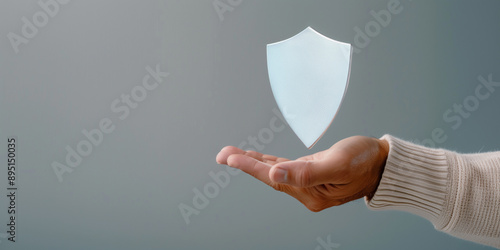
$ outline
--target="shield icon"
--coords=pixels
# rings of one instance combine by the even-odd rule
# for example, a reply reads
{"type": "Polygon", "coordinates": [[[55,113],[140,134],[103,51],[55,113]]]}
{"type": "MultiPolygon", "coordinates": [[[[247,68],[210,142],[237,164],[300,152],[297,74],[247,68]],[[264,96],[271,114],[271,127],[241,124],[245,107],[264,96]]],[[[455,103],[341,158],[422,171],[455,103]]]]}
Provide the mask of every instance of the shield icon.
{"type": "Polygon", "coordinates": [[[267,45],[267,62],[269,78],[273,94],[281,112],[291,128],[308,149],[312,148],[326,131],[332,122],[340,106],[347,89],[349,77],[352,48],[350,44],[337,41],[324,36],[310,27],[308,27],[297,35],[285,40],[267,45]]]}

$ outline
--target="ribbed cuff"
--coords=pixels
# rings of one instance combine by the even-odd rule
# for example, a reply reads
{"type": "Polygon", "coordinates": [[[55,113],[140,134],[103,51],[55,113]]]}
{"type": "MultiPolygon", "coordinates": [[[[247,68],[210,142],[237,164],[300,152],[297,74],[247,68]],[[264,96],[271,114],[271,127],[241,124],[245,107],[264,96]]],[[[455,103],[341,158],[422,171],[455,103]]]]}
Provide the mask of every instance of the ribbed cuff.
{"type": "Polygon", "coordinates": [[[380,138],[389,142],[390,148],[386,163],[380,183],[372,199],[365,199],[367,206],[373,210],[399,210],[413,213],[429,220],[435,224],[441,224],[443,207],[445,204],[448,185],[449,170],[445,150],[439,149],[432,149],[421,146],[398,139],[389,135],[385,135],[380,138]]]}

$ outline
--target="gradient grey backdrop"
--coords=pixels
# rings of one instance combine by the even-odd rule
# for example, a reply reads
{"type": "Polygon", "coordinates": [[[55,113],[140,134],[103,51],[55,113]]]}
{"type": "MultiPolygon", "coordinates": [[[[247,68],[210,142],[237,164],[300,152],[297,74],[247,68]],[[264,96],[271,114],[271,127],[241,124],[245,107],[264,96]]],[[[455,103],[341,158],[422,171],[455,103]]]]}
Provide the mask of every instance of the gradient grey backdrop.
{"type": "MultiPolygon", "coordinates": [[[[0,8],[0,113],[1,160],[5,157],[6,137],[14,135],[18,137],[18,242],[13,244],[1,237],[0,249],[316,249],[318,236],[325,240],[328,235],[344,249],[487,249],[481,246],[451,237],[436,231],[428,221],[408,213],[369,211],[362,200],[316,213],[310,212],[295,200],[266,186],[243,174],[232,177],[229,185],[186,225],[178,209],[180,203],[192,205],[193,188],[202,189],[205,184],[212,181],[208,173],[224,169],[215,163],[215,156],[224,145],[237,145],[268,126],[276,106],[267,77],[265,45],[291,37],[308,26],[336,40],[353,43],[356,27],[364,28],[373,18],[369,11],[387,9],[388,0],[372,1],[286,1],[245,0],[220,19],[210,0],[119,1],[75,0],[66,5],[16,54],[6,37],[9,32],[21,33],[23,15],[30,19],[40,8],[35,1],[1,1],[0,8]],[[80,130],[96,128],[100,118],[111,117],[117,128],[60,184],[50,167],[53,161],[64,161],[66,144],[73,147],[84,138],[80,130]],[[156,89],[122,122],[109,110],[111,102],[141,82],[146,66],[158,64],[170,74],[165,82],[156,89]]],[[[378,137],[387,132],[407,140],[429,138],[432,130],[438,126],[445,130],[449,140],[438,146],[465,152],[499,150],[500,90],[494,93],[455,131],[441,119],[445,111],[474,93],[478,76],[492,74],[495,81],[500,80],[500,1],[417,1],[401,0],[402,11],[358,54],[354,54],[349,88],[341,110],[327,132],[312,150],[307,150],[289,128],[275,134],[271,143],[265,145],[265,152],[291,158],[323,150],[342,138],[358,134],[378,137]]],[[[0,225],[7,224],[6,171],[3,159],[0,174],[0,225]]]]}

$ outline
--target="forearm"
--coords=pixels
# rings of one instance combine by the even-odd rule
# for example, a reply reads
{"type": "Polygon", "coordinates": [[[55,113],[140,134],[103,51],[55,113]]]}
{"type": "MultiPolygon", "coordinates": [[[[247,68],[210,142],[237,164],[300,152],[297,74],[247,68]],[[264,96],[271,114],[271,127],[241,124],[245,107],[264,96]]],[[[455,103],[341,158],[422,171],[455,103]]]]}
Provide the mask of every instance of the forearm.
{"type": "Polygon", "coordinates": [[[441,149],[432,149],[420,146],[386,135],[380,139],[387,142],[389,146],[389,151],[379,185],[373,197],[367,197],[366,202],[371,209],[378,210],[394,209],[410,212],[421,216],[431,221],[437,229],[461,238],[496,247],[500,247],[500,152],[493,153],[464,155],[441,149]]]}

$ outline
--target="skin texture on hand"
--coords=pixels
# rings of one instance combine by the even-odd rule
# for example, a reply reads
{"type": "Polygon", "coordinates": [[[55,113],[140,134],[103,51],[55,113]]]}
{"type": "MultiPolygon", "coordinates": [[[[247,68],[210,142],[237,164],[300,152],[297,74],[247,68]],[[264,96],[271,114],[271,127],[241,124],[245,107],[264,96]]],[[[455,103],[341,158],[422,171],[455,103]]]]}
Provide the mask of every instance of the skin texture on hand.
{"type": "Polygon", "coordinates": [[[318,212],[329,207],[339,205],[367,196],[371,198],[376,190],[384,168],[389,149],[388,141],[362,136],[354,136],[339,141],[327,150],[293,160],[282,158],[253,151],[247,151],[231,146],[226,146],[217,154],[216,161],[220,164],[225,164],[243,171],[279,191],[287,193],[302,203],[311,211],[318,212]]]}

